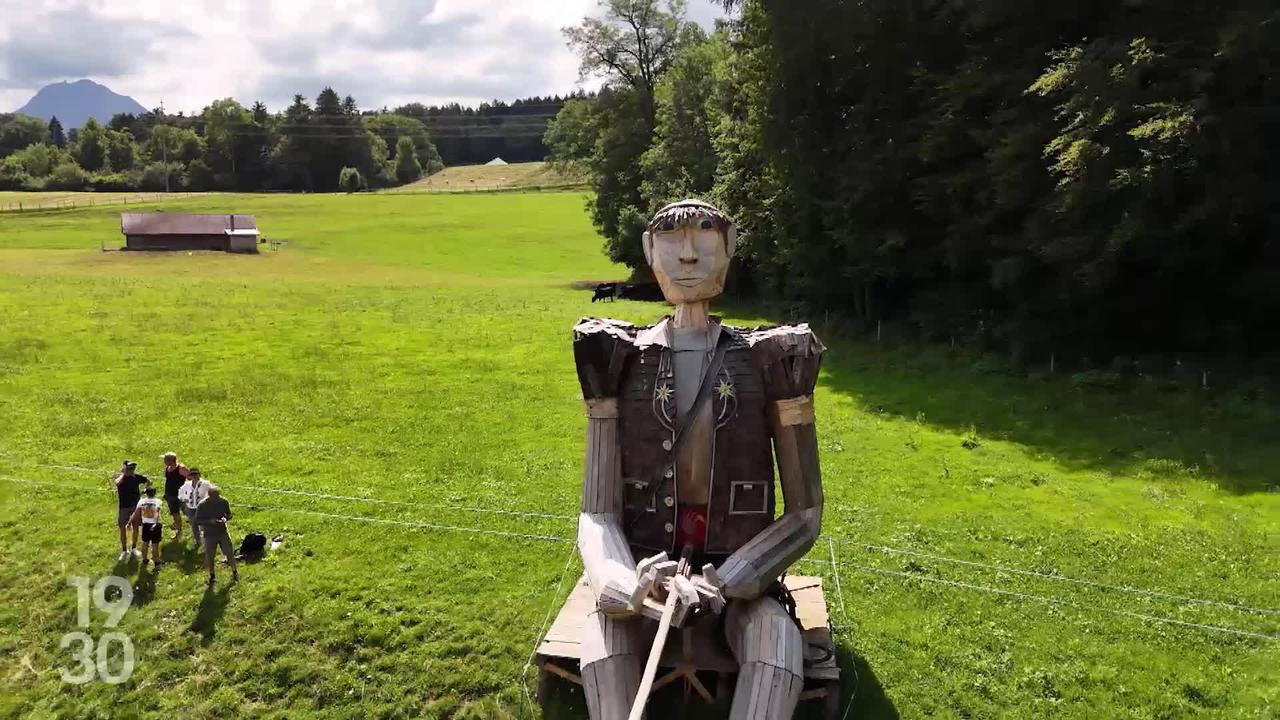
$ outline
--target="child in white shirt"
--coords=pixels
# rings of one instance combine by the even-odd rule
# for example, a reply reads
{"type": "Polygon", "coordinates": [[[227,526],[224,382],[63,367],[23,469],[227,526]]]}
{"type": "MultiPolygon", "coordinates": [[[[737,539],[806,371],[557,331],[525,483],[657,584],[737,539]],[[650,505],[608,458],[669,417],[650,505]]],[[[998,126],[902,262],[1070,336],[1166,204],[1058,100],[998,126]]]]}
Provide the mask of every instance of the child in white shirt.
{"type": "Polygon", "coordinates": [[[131,524],[141,525],[142,555],[142,566],[146,568],[148,561],[148,547],[151,552],[151,557],[157,570],[161,565],[159,546],[162,538],[162,503],[156,496],[156,488],[149,485],[145,490],[146,496],[139,501],[131,517],[131,524]]]}

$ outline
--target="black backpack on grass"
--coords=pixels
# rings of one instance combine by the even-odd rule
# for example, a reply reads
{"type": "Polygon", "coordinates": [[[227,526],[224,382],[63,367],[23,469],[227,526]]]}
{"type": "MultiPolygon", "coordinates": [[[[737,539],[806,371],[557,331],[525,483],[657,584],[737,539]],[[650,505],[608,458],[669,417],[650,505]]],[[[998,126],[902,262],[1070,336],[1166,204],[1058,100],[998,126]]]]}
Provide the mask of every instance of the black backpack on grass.
{"type": "Polygon", "coordinates": [[[238,555],[242,556],[248,556],[262,553],[266,547],[267,539],[262,533],[256,532],[251,532],[245,536],[240,545],[238,555]]]}

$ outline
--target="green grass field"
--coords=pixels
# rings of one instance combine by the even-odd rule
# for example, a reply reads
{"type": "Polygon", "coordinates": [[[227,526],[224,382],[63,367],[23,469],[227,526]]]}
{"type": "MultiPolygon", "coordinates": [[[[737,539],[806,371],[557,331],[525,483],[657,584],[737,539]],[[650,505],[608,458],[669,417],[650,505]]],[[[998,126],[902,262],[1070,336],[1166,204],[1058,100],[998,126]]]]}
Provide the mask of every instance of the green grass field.
{"type": "MultiPolygon", "coordinates": [[[[584,423],[570,349],[572,323],[593,311],[644,322],[662,313],[658,304],[591,305],[573,281],[625,276],[603,257],[578,193],[449,195],[216,196],[166,202],[164,209],[255,213],[266,236],[289,244],[261,255],[101,253],[99,244],[120,245],[117,208],[0,215],[0,670],[0,717],[521,717],[532,715],[521,673],[545,617],[580,569],[567,539],[574,531],[584,423]],[[157,575],[118,562],[107,475],[129,456],[155,478],[166,449],[175,449],[223,487],[236,512],[234,532],[284,533],[285,546],[206,593],[194,553],[168,543],[169,565],[157,575]],[[72,577],[114,574],[136,583],[134,604],[117,627],[136,647],[136,670],[124,684],[66,685],[59,674],[78,665],[61,637],[78,629],[72,577]],[[369,499],[314,498],[269,489],[369,499]]],[[[1110,391],[1075,386],[1066,377],[1028,378],[958,352],[868,344],[830,335],[817,406],[827,500],[823,541],[797,570],[824,576],[852,705],[849,717],[1275,717],[1280,711],[1280,443],[1280,414],[1253,394],[1137,387],[1110,391]]],[[[729,306],[726,317],[745,324],[769,321],[764,310],[729,306]]],[[[95,610],[91,636],[109,632],[95,610]]]]}

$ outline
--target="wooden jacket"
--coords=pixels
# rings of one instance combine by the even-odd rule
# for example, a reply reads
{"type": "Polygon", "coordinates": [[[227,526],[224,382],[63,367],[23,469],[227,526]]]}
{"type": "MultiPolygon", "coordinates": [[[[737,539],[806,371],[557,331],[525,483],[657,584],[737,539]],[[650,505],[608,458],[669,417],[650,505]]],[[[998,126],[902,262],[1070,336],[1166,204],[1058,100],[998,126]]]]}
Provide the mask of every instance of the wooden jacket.
{"type": "MultiPolygon", "coordinates": [[[[732,553],[767,527],[775,517],[774,464],[769,416],[770,402],[812,395],[824,346],[805,324],[794,326],[748,329],[722,325],[717,342],[727,346],[719,376],[713,379],[709,400],[715,424],[706,542],[701,555],[712,563],[732,553]]],[[[574,327],[574,355],[584,399],[617,398],[624,503],[623,530],[637,558],[663,550],[677,554],[675,525],[680,506],[672,447],[676,428],[675,383],[666,318],[655,326],[639,327],[617,320],[585,318],[574,327]]]]}

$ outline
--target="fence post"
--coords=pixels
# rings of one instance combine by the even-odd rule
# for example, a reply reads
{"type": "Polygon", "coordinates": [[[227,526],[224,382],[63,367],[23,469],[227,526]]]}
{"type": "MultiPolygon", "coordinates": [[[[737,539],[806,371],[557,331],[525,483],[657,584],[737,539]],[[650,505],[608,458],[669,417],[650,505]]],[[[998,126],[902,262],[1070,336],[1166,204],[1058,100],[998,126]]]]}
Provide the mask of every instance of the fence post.
{"type": "Polygon", "coordinates": [[[878,319],[877,324],[876,340],[878,344],[881,340],[882,325],[882,321],[878,319]]]}
{"type": "Polygon", "coordinates": [[[1054,374],[1055,372],[1056,358],[1056,354],[1051,352],[1050,362],[1050,366],[1049,370],[1050,374],[1054,374]]]}

